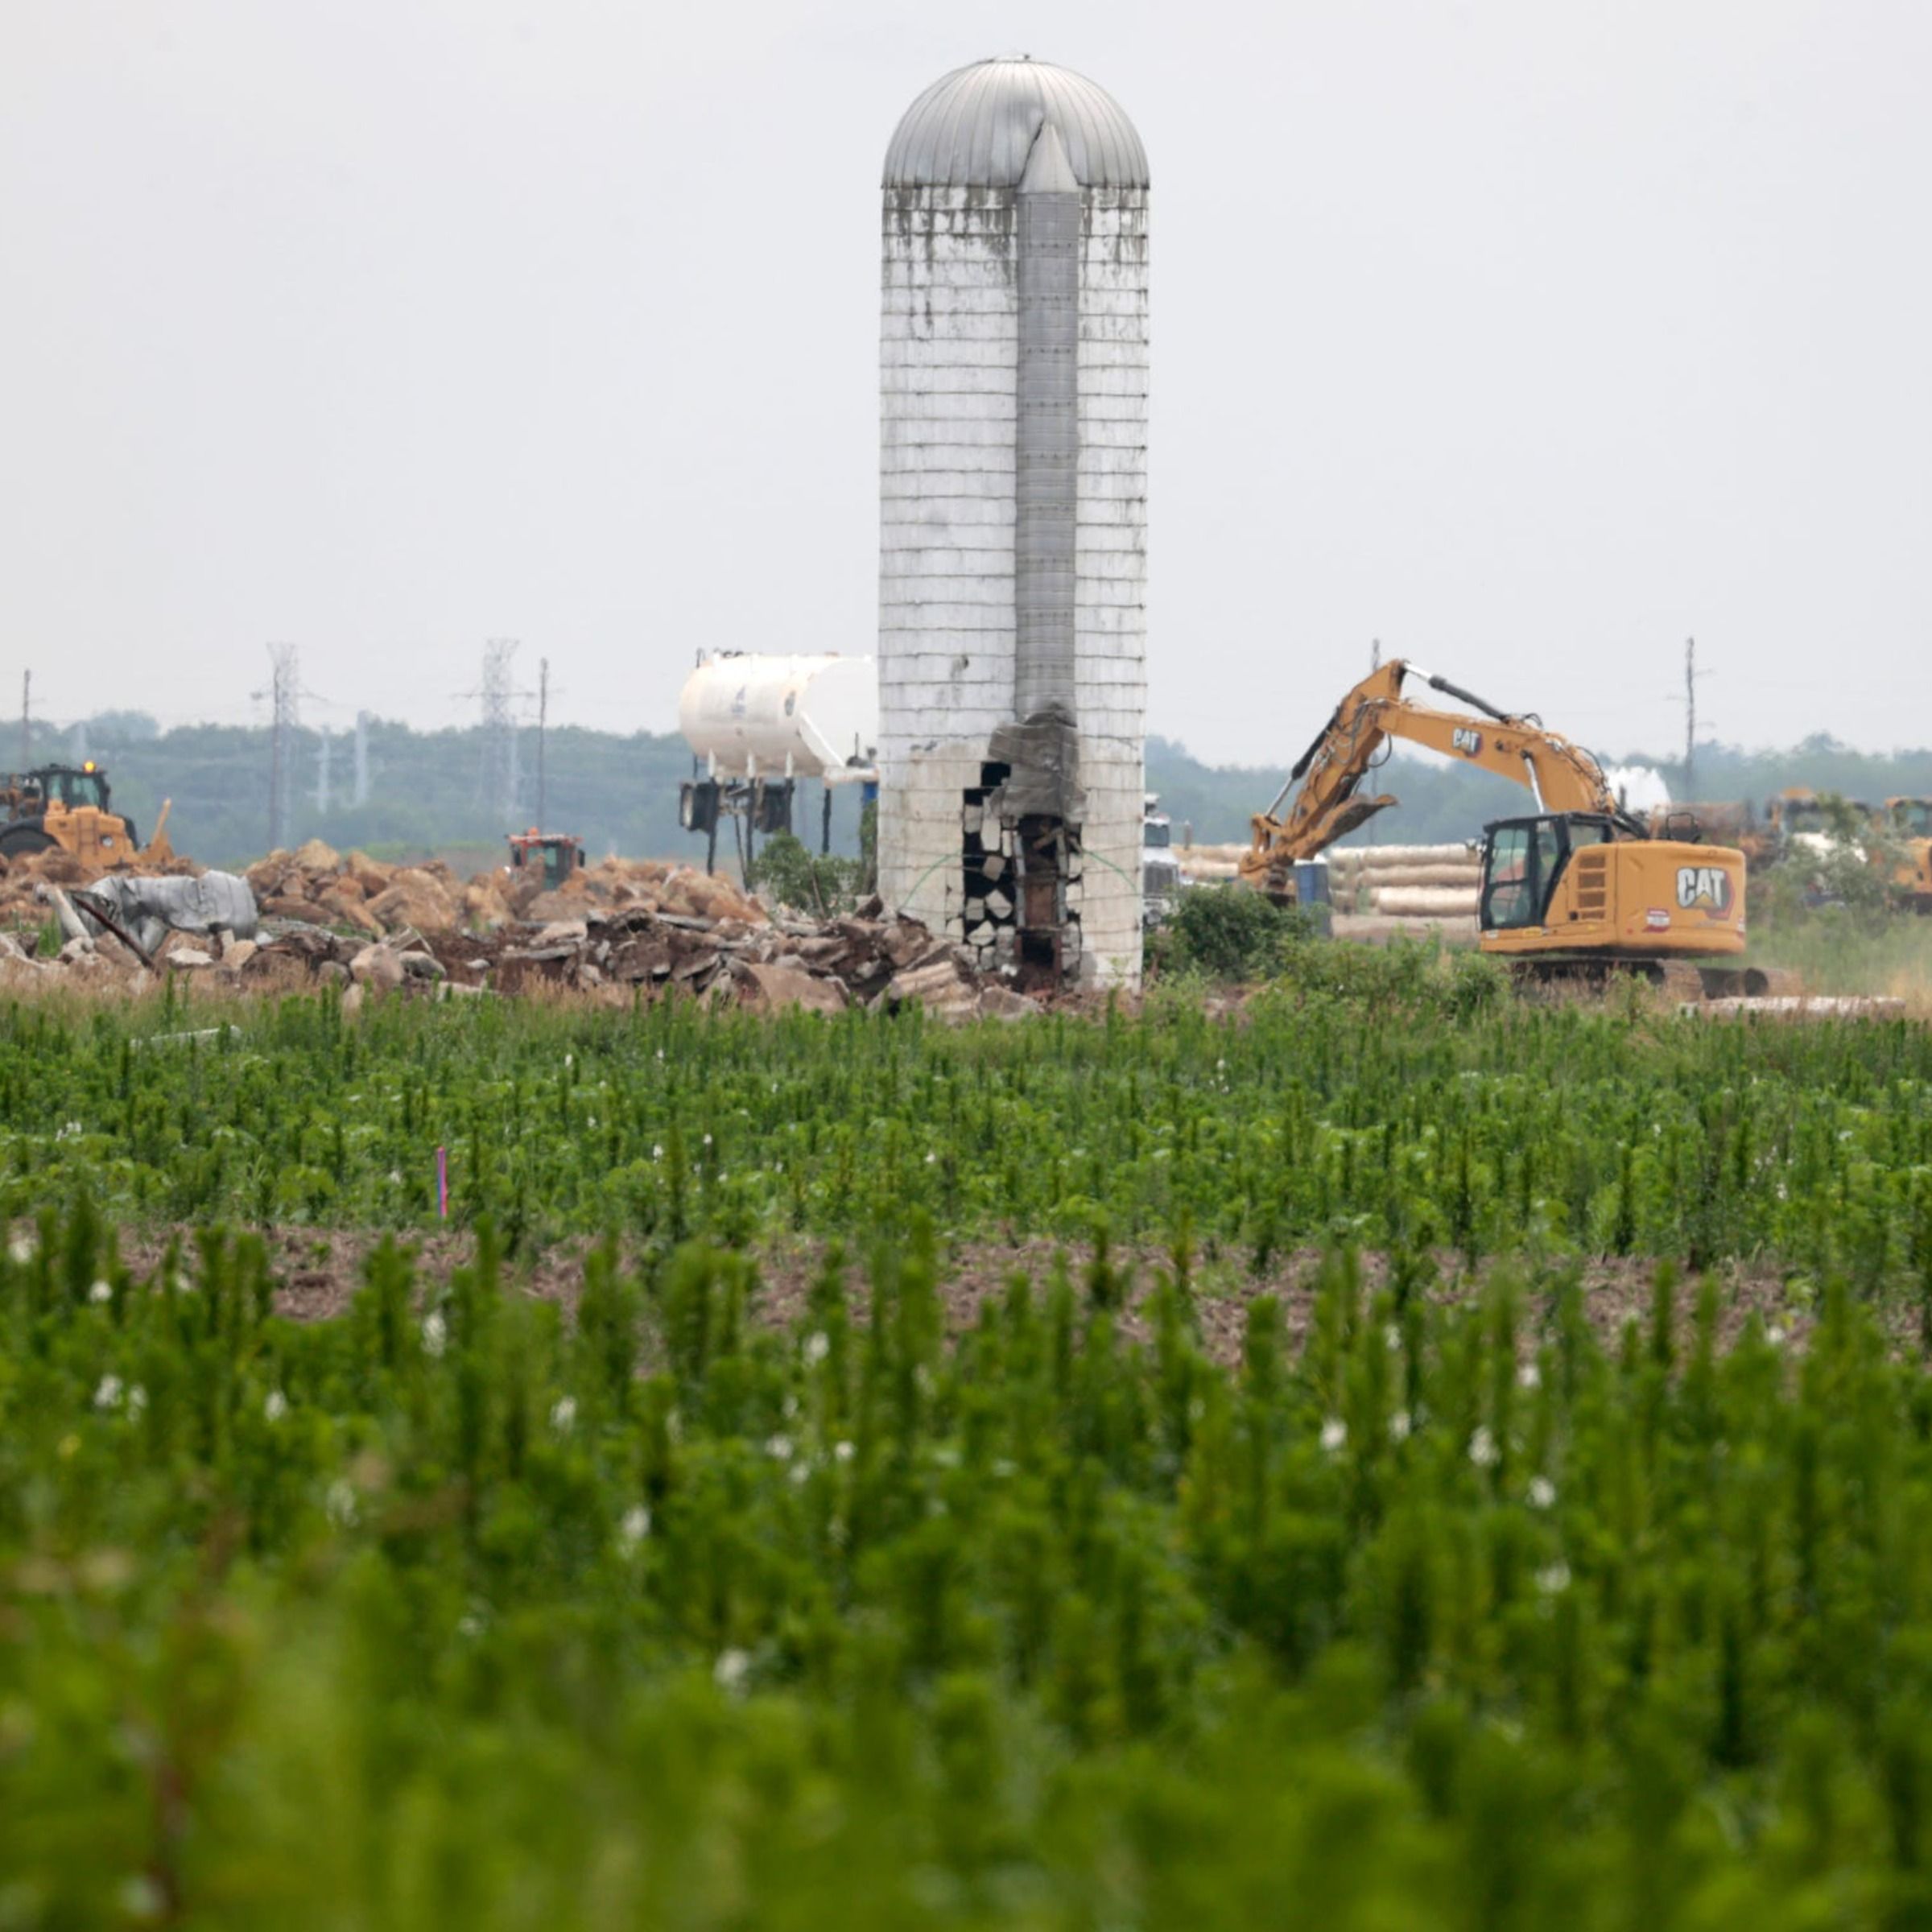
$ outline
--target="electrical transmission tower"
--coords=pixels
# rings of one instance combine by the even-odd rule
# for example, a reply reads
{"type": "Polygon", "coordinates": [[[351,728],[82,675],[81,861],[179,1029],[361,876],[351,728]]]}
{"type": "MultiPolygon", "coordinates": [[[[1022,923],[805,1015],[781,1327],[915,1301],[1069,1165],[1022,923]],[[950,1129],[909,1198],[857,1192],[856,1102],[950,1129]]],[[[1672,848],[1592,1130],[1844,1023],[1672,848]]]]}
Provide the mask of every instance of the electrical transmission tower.
{"type": "Polygon", "coordinates": [[[358,711],[356,720],[354,740],[353,802],[357,807],[367,803],[369,788],[369,774],[368,749],[368,729],[373,721],[372,714],[365,711],[358,711]]]}
{"type": "Polygon", "coordinates": [[[510,639],[489,639],[485,644],[481,687],[473,695],[480,700],[481,733],[478,792],[479,802],[500,815],[506,824],[516,821],[520,786],[519,754],[514,710],[518,693],[514,686],[513,664],[518,642],[510,639]]]}
{"type": "Polygon", "coordinates": [[[271,752],[269,823],[269,843],[270,850],[287,848],[291,824],[295,749],[294,737],[299,726],[300,685],[298,649],[291,644],[270,645],[272,670],[271,686],[266,693],[272,703],[271,752]]]}
{"type": "Polygon", "coordinates": [[[23,774],[31,766],[31,669],[23,672],[23,697],[20,726],[21,733],[20,770],[23,774]]]}

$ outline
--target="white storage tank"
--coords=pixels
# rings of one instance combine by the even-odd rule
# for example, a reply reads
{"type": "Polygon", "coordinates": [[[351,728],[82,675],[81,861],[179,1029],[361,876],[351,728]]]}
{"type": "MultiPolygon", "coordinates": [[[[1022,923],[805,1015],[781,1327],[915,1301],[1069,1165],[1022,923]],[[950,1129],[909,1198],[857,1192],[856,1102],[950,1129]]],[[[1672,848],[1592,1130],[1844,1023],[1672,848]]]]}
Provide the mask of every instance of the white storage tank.
{"type": "Polygon", "coordinates": [[[711,777],[735,778],[824,777],[834,782],[872,775],[878,737],[878,680],[872,658],[831,654],[788,655],[724,652],[708,658],[687,676],[679,699],[679,729],[695,754],[706,761],[711,777]]]}
{"type": "Polygon", "coordinates": [[[1141,972],[1150,175],[1141,142],[1124,111],[1100,86],[1074,72],[1022,56],[982,61],[943,77],[912,103],[891,140],[884,169],[881,353],[880,889],[886,900],[1002,964],[1018,953],[1038,972],[1131,985],[1141,972]]]}

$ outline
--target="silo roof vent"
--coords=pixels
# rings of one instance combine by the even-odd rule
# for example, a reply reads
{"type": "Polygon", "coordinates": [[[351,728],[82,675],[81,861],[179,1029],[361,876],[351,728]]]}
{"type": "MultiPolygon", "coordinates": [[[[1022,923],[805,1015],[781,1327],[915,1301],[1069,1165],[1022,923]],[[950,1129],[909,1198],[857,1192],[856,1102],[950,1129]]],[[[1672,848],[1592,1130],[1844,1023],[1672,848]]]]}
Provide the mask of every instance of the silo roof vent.
{"type": "Polygon", "coordinates": [[[1063,143],[1075,178],[1081,187],[1146,188],[1150,185],[1148,164],[1140,137],[1123,109],[1105,90],[1080,74],[1022,54],[989,59],[956,70],[925,89],[902,118],[887,151],[883,180],[884,188],[954,187],[1015,188],[1019,184],[1042,126],[1051,121],[1063,143]]]}

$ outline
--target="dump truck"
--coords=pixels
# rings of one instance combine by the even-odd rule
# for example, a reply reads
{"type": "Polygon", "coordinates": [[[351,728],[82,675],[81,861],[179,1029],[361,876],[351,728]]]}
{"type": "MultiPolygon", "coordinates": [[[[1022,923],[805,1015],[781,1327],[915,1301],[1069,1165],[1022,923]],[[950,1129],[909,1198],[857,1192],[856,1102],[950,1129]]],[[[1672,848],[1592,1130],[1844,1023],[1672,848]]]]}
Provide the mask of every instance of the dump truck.
{"type": "Polygon", "coordinates": [[[89,877],[163,864],[175,856],[165,832],[170,805],[165,801],[152,838],[143,848],[132,819],[114,811],[107,772],[91,760],[78,766],[50,764],[9,775],[0,786],[0,858],[10,859],[60,848],[76,861],[89,877]]]}
{"type": "Polygon", "coordinates": [[[1397,800],[1358,790],[1393,739],[1410,741],[1525,785],[1534,799],[1535,813],[1485,825],[1480,852],[1479,950],[1505,960],[1520,979],[1598,980],[1624,972],[1706,997],[1758,996],[1771,989],[1768,973],[1746,964],[1745,861],[1741,851],[1690,837],[1662,838],[1623,811],[1596,758],[1530,715],[1509,713],[1442,678],[1393,658],[1348,692],[1298,762],[1269,810],[1253,818],[1251,848],[1239,868],[1241,881],[1279,902],[1294,901],[1297,868],[1397,800]],[[1421,704],[1404,695],[1411,678],[1471,708],[1457,713],[1421,704]]]}

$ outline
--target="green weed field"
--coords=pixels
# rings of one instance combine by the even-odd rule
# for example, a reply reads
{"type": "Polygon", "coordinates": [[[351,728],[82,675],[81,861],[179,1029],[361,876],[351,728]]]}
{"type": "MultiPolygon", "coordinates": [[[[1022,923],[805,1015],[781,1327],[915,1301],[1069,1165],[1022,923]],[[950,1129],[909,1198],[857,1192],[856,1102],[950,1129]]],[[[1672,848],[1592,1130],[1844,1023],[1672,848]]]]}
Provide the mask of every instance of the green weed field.
{"type": "Polygon", "coordinates": [[[1179,998],[1127,1018],[940,1030],[909,1018],[762,1022],[699,1013],[390,1007],[346,1025],[330,1005],[0,1015],[0,1928],[101,1926],[1801,1927],[1932,1925],[1932,1394],[1918,1342],[1932,1265],[1932,1049],[1918,1026],[1731,1027],[1628,1009],[1505,1007],[1402,965],[1368,988],[1300,987],[1226,1023],[1179,998]],[[341,1318],[290,1319],[257,1225],[394,1230],[341,1318]],[[1202,1341],[1203,1264],[1252,1268],[1290,1242],[1331,1249],[1311,1307],[1253,1302],[1239,1362],[1218,1365],[1202,1341]],[[1084,1257],[1015,1277],[948,1333],[948,1245],[1049,1234],[1084,1257]],[[1622,1331],[1591,1319],[1584,1263],[1616,1251],[1646,1258],[1649,1302],[1622,1331]],[[833,1244],[795,1319],[762,1307],[758,1259],[770,1241],[833,1244]],[[436,1146],[476,1258],[444,1277],[410,1258],[433,1224],[436,1146]],[[560,1236],[589,1244],[572,1315],[521,1290],[522,1264],[560,1236]],[[1728,1301],[1732,1263],[1783,1277],[1807,1319],[1790,1335],[1728,1301]],[[1100,1228],[1168,1256],[1147,1293],[1092,1245],[1100,1228]],[[1368,1287],[1355,1246],[1387,1257],[1368,1287]]]}
{"type": "Polygon", "coordinates": [[[1456,985],[1422,978],[1371,998],[1265,997],[1230,1026],[1178,999],[1137,1022],[1075,1018],[952,1032],[907,1016],[765,1020],[665,1004],[630,1015],[491,1004],[451,1009],[397,1005],[346,1025],[329,1002],[294,1001],[230,1026],[231,1005],[67,1018],[33,1008],[0,1010],[0,1213],[15,1217],[82,1186],[112,1221],[423,1228],[436,1216],[436,1148],[445,1148],[454,1220],[493,1219],[514,1252],[562,1235],[613,1232],[659,1243],[699,1235],[739,1246],[786,1231],[864,1241],[927,1220],[944,1234],[1087,1236],[1103,1220],[1119,1237],[1166,1236],[1187,1220],[1202,1240],[1265,1255],[1293,1241],[1452,1247],[1467,1256],[1566,1250],[1679,1257],[1693,1265],[1760,1255],[1812,1272],[1839,1263],[1869,1294],[1932,1269],[1932,1037],[1921,1024],[1740,1026],[1584,1007],[1456,1006],[1456,985]]]}

